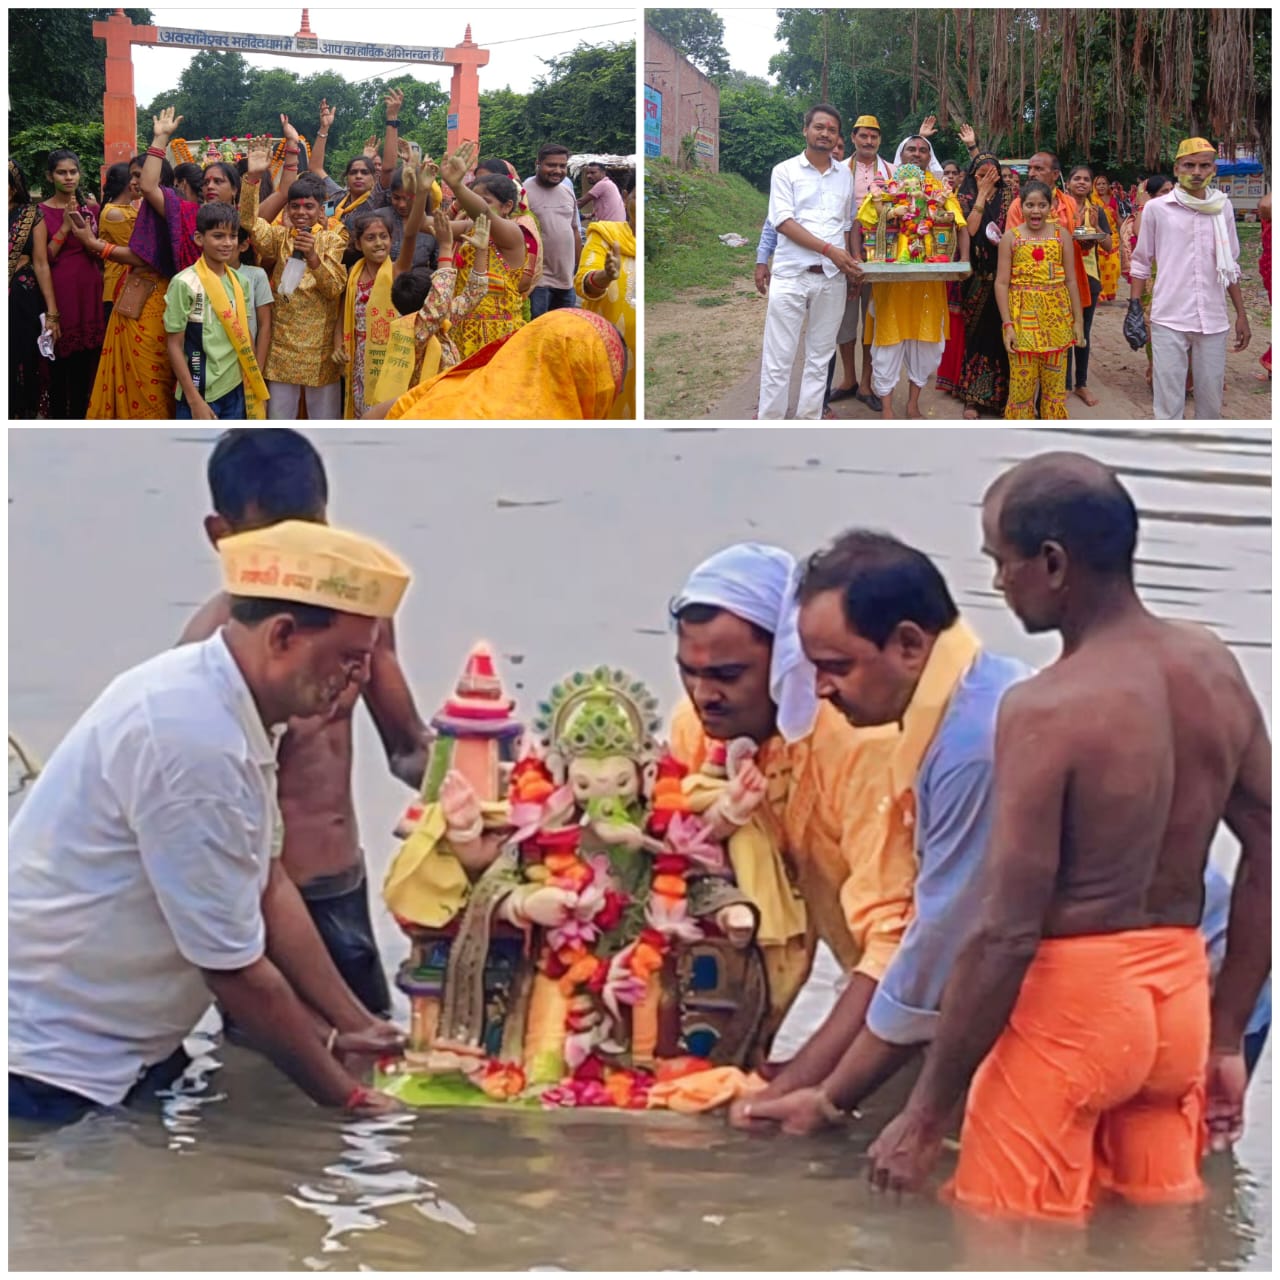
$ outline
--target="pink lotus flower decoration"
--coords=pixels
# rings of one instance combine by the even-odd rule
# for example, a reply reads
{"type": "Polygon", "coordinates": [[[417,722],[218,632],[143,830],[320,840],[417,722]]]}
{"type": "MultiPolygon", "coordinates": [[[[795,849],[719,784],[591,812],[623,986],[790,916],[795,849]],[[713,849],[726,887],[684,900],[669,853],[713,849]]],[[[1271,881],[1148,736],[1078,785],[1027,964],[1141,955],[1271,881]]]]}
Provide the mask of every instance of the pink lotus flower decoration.
{"type": "Polygon", "coordinates": [[[673,853],[686,857],[712,874],[724,873],[726,866],[725,851],[721,845],[708,837],[708,825],[701,817],[687,813],[678,813],[673,816],[667,831],[667,842],[673,853]]]}
{"type": "Polygon", "coordinates": [[[704,936],[701,927],[694,921],[689,919],[687,899],[672,900],[656,894],[651,896],[646,909],[646,918],[649,924],[667,938],[689,943],[698,941],[704,936]]]}
{"type": "Polygon", "coordinates": [[[621,1020],[621,1004],[635,1006],[645,997],[648,982],[629,971],[628,963],[636,945],[632,943],[616,955],[610,963],[601,998],[615,1019],[621,1020]]]}

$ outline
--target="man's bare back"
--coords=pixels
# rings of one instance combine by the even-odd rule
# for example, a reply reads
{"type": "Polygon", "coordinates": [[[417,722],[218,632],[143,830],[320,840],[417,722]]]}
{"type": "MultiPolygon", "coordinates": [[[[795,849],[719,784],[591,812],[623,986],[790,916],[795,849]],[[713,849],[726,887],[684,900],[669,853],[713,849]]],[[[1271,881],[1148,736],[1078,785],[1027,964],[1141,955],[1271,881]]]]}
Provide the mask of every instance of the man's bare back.
{"type": "Polygon", "coordinates": [[[1028,751],[1024,733],[1033,730],[1045,767],[1064,773],[1063,829],[1057,883],[1044,923],[1044,936],[1068,936],[1168,925],[1195,927],[1201,917],[1205,865],[1216,826],[1225,814],[1230,822],[1237,778],[1246,778],[1241,803],[1250,787],[1247,767],[1251,750],[1269,759],[1260,712],[1236,662],[1223,642],[1201,628],[1143,615],[1089,635],[1076,649],[1007,695],[1005,751],[1028,751]]]}
{"type": "MultiPolygon", "coordinates": [[[[394,769],[409,786],[420,785],[421,769],[411,782],[425,731],[416,716],[395,656],[394,635],[389,626],[380,627],[371,681],[347,688],[330,715],[291,720],[279,750],[278,797],[285,831],[282,861],[288,876],[301,887],[318,879],[352,873],[363,861],[351,785],[353,749],[352,711],[363,693],[370,700],[370,709],[385,740],[394,733],[397,746],[387,745],[394,769]],[[381,705],[375,707],[374,679],[389,679],[391,697],[382,699],[408,720],[401,726],[381,705]]],[[[214,634],[229,618],[230,599],[222,592],[205,603],[189,622],[178,643],[199,642],[214,634]]]]}

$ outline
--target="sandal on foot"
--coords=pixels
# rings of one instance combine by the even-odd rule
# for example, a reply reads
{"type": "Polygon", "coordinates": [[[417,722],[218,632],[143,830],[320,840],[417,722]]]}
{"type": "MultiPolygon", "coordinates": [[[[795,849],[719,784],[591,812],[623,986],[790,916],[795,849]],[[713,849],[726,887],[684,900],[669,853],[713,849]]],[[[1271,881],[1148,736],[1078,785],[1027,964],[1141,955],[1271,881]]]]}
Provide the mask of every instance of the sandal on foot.
{"type": "Polygon", "coordinates": [[[870,408],[873,412],[880,413],[883,409],[883,405],[881,400],[875,393],[869,393],[865,394],[856,394],[855,398],[870,408]]]}
{"type": "Polygon", "coordinates": [[[850,388],[837,388],[832,390],[829,399],[829,403],[833,403],[848,398],[856,398],[858,394],[858,384],[856,383],[850,388]]]}

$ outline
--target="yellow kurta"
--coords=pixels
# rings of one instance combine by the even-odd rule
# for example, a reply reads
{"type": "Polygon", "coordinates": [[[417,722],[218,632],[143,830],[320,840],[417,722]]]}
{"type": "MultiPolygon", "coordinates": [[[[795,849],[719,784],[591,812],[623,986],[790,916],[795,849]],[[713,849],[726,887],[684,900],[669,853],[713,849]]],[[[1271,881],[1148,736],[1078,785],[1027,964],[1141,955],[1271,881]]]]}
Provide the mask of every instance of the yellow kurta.
{"type": "Polygon", "coordinates": [[[605,317],[621,331],[628,353],[628,367],[623,393],[618,398],[609,414],[613,419],[635,419],[635,373],[637,344],[635,302],[635,265],[636,243],[634,232],[626,222],[594,222],[589,225],[574,286],[585,307],[605,317]],[[584,290],[584,281],[587,274],[604,268],[608,247],[617,244],[622,256],[621,273],[600,299],[589,299],[584,290]]]}
{"type": "MultiPolygon", "coordinates": [[[[895,823],[887,832],[875,816],[888,785],[891,756],[897,740],[896,729],[855,730],[831,705],[823,703],[812,735],[791,745],[778,736],[762,745],[756,760],[767,781],[766,799],[756,816],[779,844],[790,877],[808,909],[808,934],[782,948],[764,948],[771,990],[772,1032],[808,976],[817,940],[828,944],[843,969],[861,972],[878,982],[894,955],[911,916],[916,865],[911,827],[895,823]]],[[[710,742],[687,699],[674,712],[670,734],[671,753],[689,768],[701,768],[710,742]]]]}
{"type": "MultiPolygon", "coordinates": [[[[872,346],[892,346],[908,339],[932,343],[945,341],[947,336],[948,313],[945,282],[936,281],[875,284],[872,287],[874,319],[872,346]]],[[[858,210],[858,220],[866,230],[874,231],[878,220],[872,197],[869,193],[858,210]]],[[[947,195],[941,202],[944,209],[958,219],[956,234],[964,222],[963,212],[955,195],[947,195]]],[[[926,194],[942,197],[942,188],[930,178],[926,178],[926,194]]]]}
{"type": "Polygon", "coordinates": [[[276,261],[270,280],[275,298],[271,346],[264,374],[267,380],[293,385],[321,387],[337,382],[341,373],[331,357],[334,331],[348,277],[341,260],[348,241],[346,230],[331,231],[313,227],[320,264],[318,270],[307,270],[295,292],[287,297],[279,292],[280,277],[293,249],[294,229],[269,223],[258,217],[258,183],[244,182],[240,195],[240,224],[251,229],[253,245],[259,256],[276,261]]]}

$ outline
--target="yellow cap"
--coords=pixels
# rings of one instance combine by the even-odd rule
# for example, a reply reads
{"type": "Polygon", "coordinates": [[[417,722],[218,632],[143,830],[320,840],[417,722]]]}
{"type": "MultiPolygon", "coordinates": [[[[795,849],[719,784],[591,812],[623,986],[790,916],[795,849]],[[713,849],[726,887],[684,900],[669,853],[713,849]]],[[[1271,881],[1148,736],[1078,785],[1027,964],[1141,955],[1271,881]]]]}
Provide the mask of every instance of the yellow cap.
{"type": "Polygon", "coordinates": [[[871,115],[861,115],[855,122],[854,129],[863,128],[872,128],[880,132],[880,126],[877,118],[871,115]]]}
{"type": "Polygon", "coordinates": [[[385,618],[393,616],[411,579],[408,569],[399,559],[379,545],[356,534],[314,522],[292,520],[225,538],[218,543],[225,592],[233,596],[274,599],[317,606],[368,617],[385,618]]]}
{"type": "Polygon", "coordinates": [[[1216,157],[1217,149],[1213,144],[1204,138],[1190,138],[1182,141],[1179,145],[1175,159],[1180,160],[1188,155],[1211,151],[1216,157]]]}

